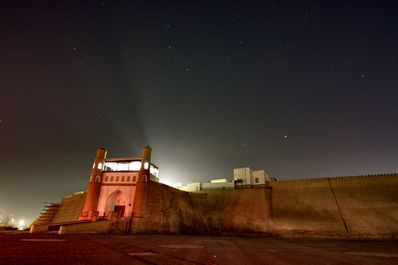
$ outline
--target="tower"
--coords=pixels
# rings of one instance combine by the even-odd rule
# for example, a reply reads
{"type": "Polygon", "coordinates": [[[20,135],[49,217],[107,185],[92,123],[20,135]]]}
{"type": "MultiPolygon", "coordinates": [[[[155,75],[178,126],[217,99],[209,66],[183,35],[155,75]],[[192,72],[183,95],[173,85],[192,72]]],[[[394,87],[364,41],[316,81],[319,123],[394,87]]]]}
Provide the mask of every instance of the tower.
{"type": "Polygon", "coordinates": [[[99,148],[97,150],[93,165],[92,171],[91,171],[89,183],[87,192],[83,209],[79,218],[79,220],[84,220],[92,218],[93,211],[97,211],[98,202],[101,186],[101,181],[102,173],[107,152],[105,148],[99,148]]]}
{"type": "Polygon", "coordinates": [[[145,216],[146,209],[147,199],[149,187],[150,173],[150,165],[151,151],[152,151],[151,147],[147,145],[142,151],[141,164],[138,179],[136,186],[134,204],[133,208],[133,212],[131,216],[132,220],[135,218],[134,221],[131,221],[129,231],[139,231],[141,228],[142,230],[143,222],[142,218],[145,216]]]}
{"type": "Polygon", "coordinates": [[[142,152],[141,164],[141,168],[140,168],[138,181],[141,182],[148,182],[150,177],[150,166],[151,152],[152,150],[150,146],[148,145],[146,146],[145,146],[142,152]]]}

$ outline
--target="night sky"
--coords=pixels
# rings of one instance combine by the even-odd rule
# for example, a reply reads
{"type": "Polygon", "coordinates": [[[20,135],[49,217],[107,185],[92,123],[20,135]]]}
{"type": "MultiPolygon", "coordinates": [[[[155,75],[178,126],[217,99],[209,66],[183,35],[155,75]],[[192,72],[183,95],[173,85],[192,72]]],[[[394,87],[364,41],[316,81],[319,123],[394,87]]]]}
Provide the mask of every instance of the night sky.
{"type": "Polygon", "coordinates": [[[149,144],[153,149],[152,161],[159,166],[161,180],[171,183],[182,182],[207,181],[213,178],[233,178],[233,168],[248,166],[254,169],[265,169],[270,176],[280,179],[354,175],[393,172],[397,171],[398,143],[398,4],[393,1],[129,1],[120,2],[103,1],[31,1],[27,3],[2,4],[0,15],[0,209],[31,222],[42,209],[45,201],[56,202],[66,195],[86,189],[96,149],[101,146],[108,148],[108,157],[139,156],[143,146],[149,144]]]}

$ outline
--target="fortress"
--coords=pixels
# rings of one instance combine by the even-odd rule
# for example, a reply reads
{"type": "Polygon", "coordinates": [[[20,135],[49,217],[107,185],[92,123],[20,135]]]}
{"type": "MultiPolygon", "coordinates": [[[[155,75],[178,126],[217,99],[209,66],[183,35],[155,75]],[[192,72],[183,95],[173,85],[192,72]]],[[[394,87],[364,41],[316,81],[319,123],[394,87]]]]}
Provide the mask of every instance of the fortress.
{"type": "Polygon", "coordinates": [[[290,237],[370,238],[398,238],[398,174],[307,179],[280,181],[273,181],[261,173],[255,173],[253,180],[261,185],[241,185],[246,181],[236,177],[232,186],[209,190],[185,191],[173,188],[158,182],[158,169],[151,161],[151,149],[148,145],[143,150],[141,157],[119,158],[106,158],[107,151],[103,148],[97,150],[89,180],[87,192],[80,192],[64,197],[60,203],[53,203],[46,205],[45,210],[32,224],[30,229],[32,233],[36,232],[57,231],[61,234],[72,233],[177,233],[235,235],[256,235],[290,237]]]}

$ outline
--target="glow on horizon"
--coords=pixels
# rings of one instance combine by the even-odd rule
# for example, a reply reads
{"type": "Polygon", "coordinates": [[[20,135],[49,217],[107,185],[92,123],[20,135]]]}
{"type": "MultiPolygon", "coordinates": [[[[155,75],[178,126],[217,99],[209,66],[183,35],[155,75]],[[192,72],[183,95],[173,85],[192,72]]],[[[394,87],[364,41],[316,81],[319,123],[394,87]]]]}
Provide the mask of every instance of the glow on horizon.
{"type": "Polygon", "coordinates": [[[178,188],[182,186],[181,183],[173,182],[167,179],[160,179],[159,182],[166,185],[170,186],[174,188],[178,188]]]}

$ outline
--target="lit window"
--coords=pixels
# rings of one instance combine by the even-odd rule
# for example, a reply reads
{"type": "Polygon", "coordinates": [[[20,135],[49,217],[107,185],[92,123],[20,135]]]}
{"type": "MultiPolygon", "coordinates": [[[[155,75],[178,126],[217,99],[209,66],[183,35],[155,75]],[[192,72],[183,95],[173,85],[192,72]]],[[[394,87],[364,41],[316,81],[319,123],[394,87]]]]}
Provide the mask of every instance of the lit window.
{"type": "Polygon", "coordinates": [[[117,171],[127,171],[129,168],[129,163],[118,163],[117,167],[117,171]]]}
{"type": "Polygon", "coordinates": [[[98,163],[98,164],[97,168],[100,169],[102,169],[102,163],[98,163]]]}
{"type": "Polygon", "coordinates": [[[140,170],[141,166],[141,162],[139,161],[134,161],[130,163],[129,166],[129,170],[133,171],[137,171],[140,170]]]}
{"type": "Polygon", "coordinates": [[[149,168],[149,164],[150,163],[146,162],[144,164],[144,169],[148,169],[149,168]]]}
{"type": "Polygon", "coordinates": [[[106,162],[105,165],[107,167],[112,171],[116,171],[117,169],[117,163],[113,162],[106,162]]]}
{"type": "Polygon", "coordinates": [[[159,171],[158,169],[151,165],[150,168],[150,174],[154,176],[158,177],[159,171]]]}

